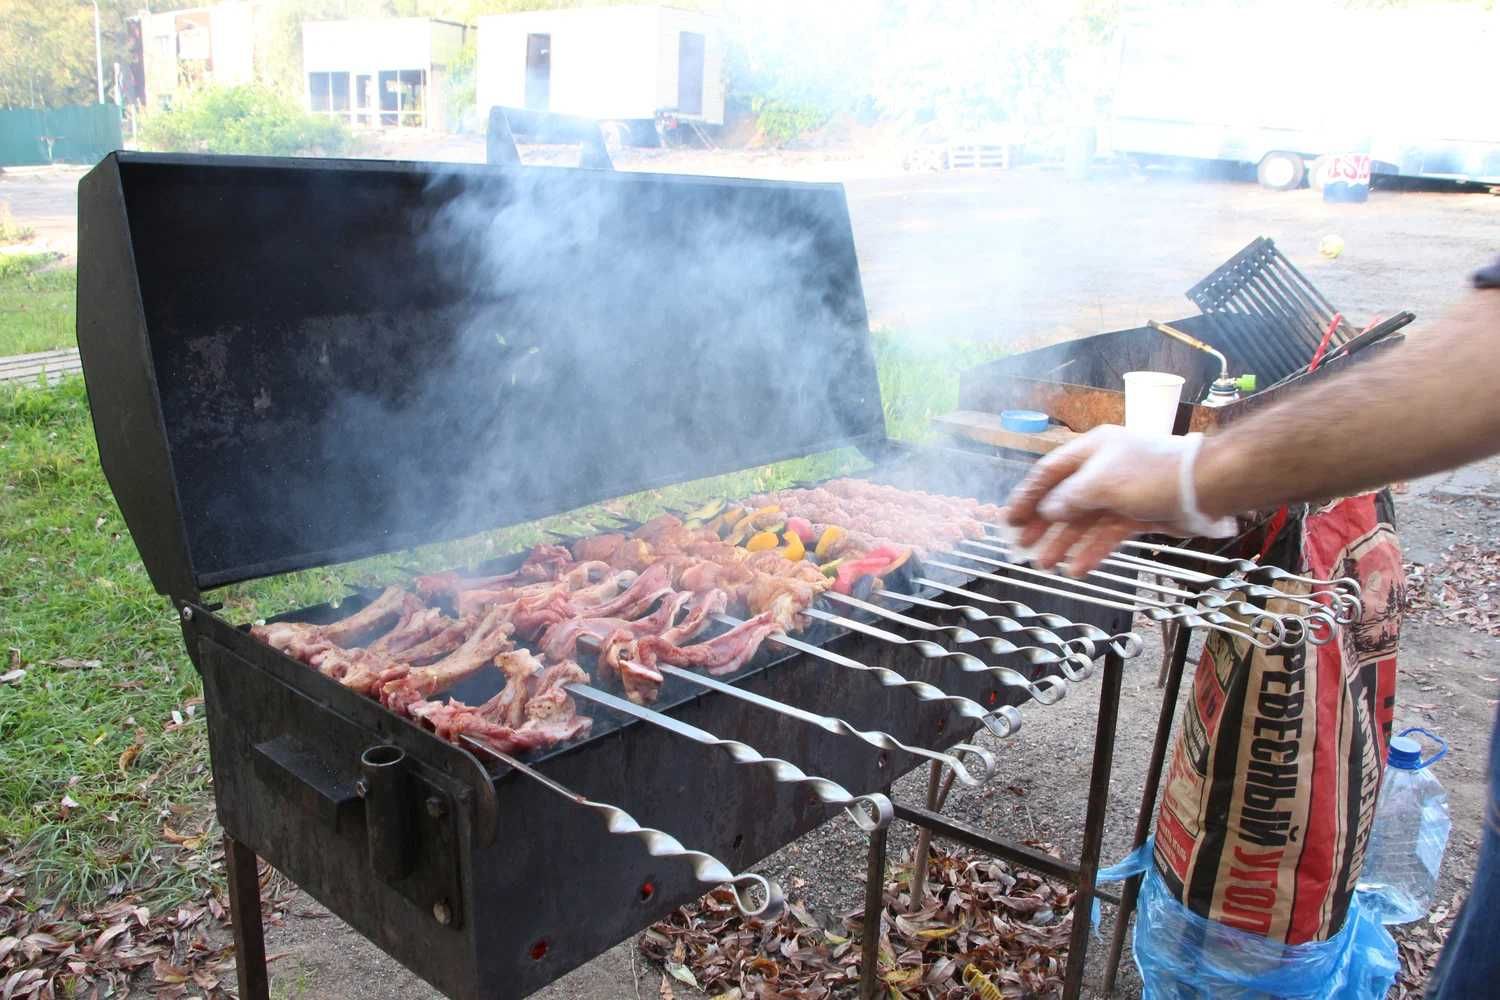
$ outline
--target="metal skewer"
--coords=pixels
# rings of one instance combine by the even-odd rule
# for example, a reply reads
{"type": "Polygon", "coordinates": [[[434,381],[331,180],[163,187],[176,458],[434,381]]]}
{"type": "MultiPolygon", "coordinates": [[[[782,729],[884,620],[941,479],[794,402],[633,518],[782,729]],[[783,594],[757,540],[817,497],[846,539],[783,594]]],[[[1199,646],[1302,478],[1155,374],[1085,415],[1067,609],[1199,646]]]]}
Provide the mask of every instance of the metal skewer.
{"type": "Polygon", "coordinates": [[[814,726],[832,734],[856,738],[880,750],[906,752],[940,764],[950,770],[962,785],[973,787],[994,774],[995,757],[989,750],[969,744],[956,744],[949,754],[907,744],[884,732],[860,730],[844,720],[807,711],[754,693],[707,676],[664,663],[658,663],[655,668],[662,673],[729,696],[814,726]],[[978,761],[981,777],[976,779],[957,754],[971,757],[978,761]]]}
{"type": "MultiPolygon", "coordinates": [[[[1066,579],[1047,572],[970,553],[956,551],[940,553],[947,556],[967,559],[1022,576],[1050,580],[1116,601],[1135,603],[1136,609],[1146,612],[1148,608],[1201,614],[1206,621],[1213,622],[1216,614],[1220,624],[1238,623],[1227,614],[1182,603],[1160,601],[1082,581],[1066,579]]],[[[1250,617],[1246,626],[1252,633],[1265,635],[1273,640],[1274,646],[1282,645],[1287,641],[1286,629],[1281,617],[1244,603],[1245,611],[1231,606],[1236,602],[1228,602],[1233,612],[1250,617]]],[[[944,564],[946,568],[972,573],[975,571],[944,564]]],[[[1033,588],[1068,596],[1067,591],[1033,588]]],[[[1014,577],[1005,582],[1019,583],[1014,577]]]]}
{"type": "Polygon", "coordinates": [[[564,686],[569,693],[646,722],[703,745],[721,749],[739,764],[762,767],[769,770],[778,784],[808,785],[821,802],[841,806],[858,828],[867,833],[884,828],[894,816],[893,807],[888,797],[880,793],[856,796],[840,785],[826,778],[808,775],[793,764],[783,759],[766,757],[754,748],[742,742],[720,738],[705,730],[585,684],[573,683],[564,686]]]}
{"type": "MultiPolygon", "coordinates": [[[[1053,705],[1066,695],[1069,681],[1061,677],[1043,677],[1034,682],[1012,668],[991,665],[968,653],[953,651],[929,640],[906,638],[868,624],[809,607],[803,615],[895,644],[913,647],[923,658],[948,661],[969,673],[985,672],[993,676],[1001,685],[1025,690],[1031,698],[1044,705],[1053,705]]],[[[1062,664],[1064,658],[1055,653],[1035,647],[1017,647],[1007,643],[1012,651],[1034,665],[1062,664]]]]}
{"type": "Polygon", "coordinates": [[[1327,580],[1294,574],[1276,566],[1173,546],[1130,539],[1121,544],[1125,547],[1152,552],[1163,552],[1173,555],[1192,558],[1227,566],[1235,571],[1247,574],[1257,573],[1272,581],[1285,580],[1298,582],[1315,588],[1330,587],[1344,590],[1357,598],[1361,596],[1362,592],[1359,582],[1350,576],[1327,580]]]}
{"type": "MultiPolygon", "coordinates": [[[[1313,590],[1303,594],[1229,577],[1214,578],[1210,575],[1178,568],[1175,578],[1213,589],[1225,591],[1241,591],[1252,597],[1263,597],[1286,601],[1310,608],[1314,612],[1330,612],[1337,625],[1348,625],[1357,623],[1362,615],[1362,603],[1358,597],[1341,588],[1313,590]]],[[[1161,568],[1169,565],[1121,552],[1106,561],[1133,567],[1158,575],[1164,575],[1161,568]]]]}
{"type": "MultiPolygon", "coordinates": [[[[1172,602],[1151,598],[1143,598],[1126,590],[1125,595],[1165,605],[1190,603],[1196,606],[1252,619],[1263,619],[1273,622],[1282,645],[1294,645],[1306,640],[1315,645],[1324,645],[1336,636],[1337,616],[1320,603],[1310,602],[1312,610],[1304,615],[1275,612],[1264,607],[1210,592],[1193,592],[1101,571],[1093,571],[1089,575],[1145,590],[1186,599],[1172,602]]],[[[1034,576],[1039,575],[1057,579],[1056,575],[1012,562],[960,552],[954,554],[993,566],[1034,576]]],[[[1269,588],[1256,588],[1276,598],[1291,599],[1291,595],[1269,588]]],[[[1085,588],[1102,593],[1112,593],[1109,588],[1081,582],[1085,588]]]]}
{"type": "MultiPolygon", "coordinates": [[[[915,577],[912,582],[918,586],[931,589],[963,599],[1001,608],[1016,618],[1038,621],[1051,632],[1077,631],[1089,642],[1107,644],[1123,658],[1134,658],[1143,650],[1143,641],[1137,633],[1129,632],[1112,635],[1092,624],[1075,622],[1061,615],[1049,612],[1039,612],[1020,602],[1004,600],[925,577],[915,577]]],[[[994,620],[1019,625],[1014,619],[990,614],[972,605],[956,605],[951,608],[974,622],[994,620]]],[[[911,595],[898,595],[902,599],[910,599],[911,595]]]]}
{"type": "Polygon", "coordinates": [[[719,860],[708,854],[687,848],[671,835],[659,830],[641,825],[625,811],[613,805],[588,799],[502,751],[468,734],[461,734],[459,738],[469,748],[501,762],[564,797],[595,812],[604,819],[609,833],[620,836],[631,836],[641,841],[652,856],[673,859],[679,858],[689,862],[699,883],[715,886],[727,884],[732,888],[738,909],[747,916],[771,919],[781,912],[785,904],[783,892],[775,882],[755,873],[733,873],[719,860]],[[758,891],[763,898],[759,901],[751,894],[758,891]]]}
{"type": "Polygon", "coordinates": [[[1075,600],[1094,605],[1143,614],[1155,621],[1182,621],[1194,627],[1202,627],[1220,631],[1264,649],[1275,649],[1281,641],[1262,632],[1248,631],[1246,624],[1216,612],[1194,609],[1187,606],[1166,607],[1153,604],[1147,605],[1097,597],[1084,593],[1066,591],[1011,577],[1004,577],[967,567],[929,559],[925,565],[1001,584],[1075,600]]]}
{"type": "MultiPolygon", "coordinates": [[[[955,643],[983,645],[998,656],[1018,652],[1024,648],[1000,637],[979,635],[964,627],[939,625],[923,621],[851,596],[829,591],[821,596],[873,614],[893,623],[914,629],[939,633],[948,637],[955,643]]],[[[1048,637],[1043,642],[1052,647],[1061,671],[1069,681],[1086,680],[1092,674],[1093,664],[1091,656],[1076,650],[1044,630],[1035,630],[1048,637]]]]}
{"type": "MultiPolygon", "coordinates": [[[[1339,618],[1324,605],[1301,596],[1258,585],[1242,585],[1234,590],[1247,589],[1255,596],[1289,600],[1311,609],[1304,615],[1278,613],[1244,601],[1232,599],[1210,592],[1194,592],[1152,583],[1101,571],[1094,571],[1087,575],[1158,593],[1184,598],[1184,601],[1169,602],[1150,599],[1160,604],[1191,603],[1200,607],[1244,617],[1274,621],[1283,645],[1294,645],[1306,640],[1315,645],[1324,645],[1336,636],[1339,618]]],[[[999,568],[1008,568],[1029,575],[1057,576],[1015,563],[957,551],[961,556],[999,568]]],[[[1083,587],[1103,593],[1110,593],[1109,588],[1083,583],[1083,587]]],[[[981,543],[970,542],[973,546],[993,551],[1001,550],[981,543]]],[[[1147,600],[1134,595],[1139,600],[1147,600]]]]}
{"type": "MultiPolygon", "coordinates": [[[[961,717],[977,721],[998,738],[1010,737],[1019,729],[1022,721],[1019,711],[1013,706],[1003,706],[991,712],[972,699],[948,693],[926,682],[908,679],[888,668],[865,664],[809,643],[783,635],[772,635],[766,640],[800,651],[823,661],[849,669],[872,673],[882,686],[909,690],[919,701],[948,703],[961,717]]],[[[741,624],[740,620],[721,615],[716,617],[719,621],[732,625],[741,624]]]]}
{"type": "Polygon", "coordinates": [[[959,614],[973,623],[991,622],[1004,634],[1024,636],[1040,645],[1054,645],[1091,659],[1097,655],[1097,639],[1083,635],[1066,640],[1054,631],[1041,627],[1023,625],[1014,619],[1001,615],[988,613],[972,606],[952,605],[918,595],[903,594],[888,590],[880,590],[871,595],[902,602],[939,612],[959,614]]]}

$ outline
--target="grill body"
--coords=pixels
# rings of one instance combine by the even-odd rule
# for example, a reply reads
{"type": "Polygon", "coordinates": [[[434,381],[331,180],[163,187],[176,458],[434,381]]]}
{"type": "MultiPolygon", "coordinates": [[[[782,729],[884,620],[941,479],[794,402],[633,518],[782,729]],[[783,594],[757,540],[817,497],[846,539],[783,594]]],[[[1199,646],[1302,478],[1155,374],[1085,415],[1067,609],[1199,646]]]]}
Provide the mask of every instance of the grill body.
{"type": "MultiPolygon", "coordinates": [[[[652,857],[637,840],[609,835],[598,815],[511,771],[486,763],[264,645],[214,611],[202,593],[223,584],[453,538],[638,490],[851,445],[877,460],[874,479],[997,501],[1025,467],[982,455],[903,447],[886,439],[848,215],[840,188],[533,168],[117,155],[107,159],[80,184],[80,344],[102,463],[153,582],[180,609],[186,649],[203,677],[217,809],[227,835],[273,864],[374,943],[451,997],[526,996],[704,891],[685,862],[652,857]],[[737,257],[704,267],[705,237],[735,236],[737,257]],[[756,267],[773,252],[781,264],[773,284],[756,267]]],[[[584,707],[596,719],[592,736],[529,762],[585,797],[601,799],[740,870],[823,822],[834,812],[809,794],[661,729],[584,707]]],[[[954,710],[805,654],[766,648],[733,681],[751,691],[922,747],[949,747],[973,730],[954,710]]],[[[860,793],[881,790],[920,761],[670,680],[655,707],[725,739],[738,739],[860,793]]],[[[995,707],[1020,700],[985,673],[961,673],[860,634],[824,626],[805,640],[995,707]]],[[[1118,633],[1129,616],[1051,597],[1033,604],[1118,633]]],[[[951,574],[928,574],[986,594],[1027,602],[1028,592],[951,574]]],[[[368,594],[284,616],[314,622],[344,615],[368,594]]],[[[1036,677],[1020,657],[984,657],[1036,677]]],[[[494,689],[452,692],[474,704],[494,689]]],[[[520,554],[479,569],[515,566],[520,554]]]]}

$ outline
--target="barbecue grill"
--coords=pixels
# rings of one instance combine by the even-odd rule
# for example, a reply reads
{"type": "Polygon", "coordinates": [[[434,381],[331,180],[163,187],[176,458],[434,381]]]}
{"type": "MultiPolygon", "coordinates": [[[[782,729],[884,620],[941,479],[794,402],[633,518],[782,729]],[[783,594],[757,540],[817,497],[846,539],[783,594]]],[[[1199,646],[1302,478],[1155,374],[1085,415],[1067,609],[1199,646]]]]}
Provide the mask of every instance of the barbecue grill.
{"type": "MultiPolygon", "coordinates": [[[[650,710],[592,686],[574,689],[594,725],[588,738],[518,759],[471,741],[456,746],[266,645],[220,614],[207,592],[228,584],[474,534],[643,490],[836,449],[857,449],[877,481],[999,501],[1026,467],[997,458],[887,439],[847,210],[841,187],[542,168],[119,154],[110,155],[80,182],[78,337],[102,465],[153,583],[177,608],[189,656],[203,677],[217,809],[225,834],[242,997],[267,996],[255,872],[257,854],[413,971],[450,996],[523,997],[717,884],[732,882],[747,913],[774,910],[780,890],[746,868],[844,808],[882,850],[892,780],[921,763],[935,763],[969,784],[985,779],[994,757],[967,743],[976,731],[1014,733],[1023,708],[1051,703],[1104,662],[1105,681],[1083,856],[1075,865],[1014,847],[1008,855],[1079,883],[1076,906],[1087,913],[1098,859],[1122,660],[1140,647],[1128,630],[1135,610],[1280,642],[1296,613],[1254,621],[1194,600],[1212,573],[1138,601],[1132,589],[1016,572],[999,537],[913,563],[881,586],[812,607],[807,630],[772,641],[726,682],[672,670],[650,710]]],[[[373,599],[362,590],[340,604],[288,610],[282,619],[330,622],[373,599]]],[[[1075,921],[1068,992],[1077,993],[1088,920],[1075,921]]],[[[451,692],[472,703],[496,691],[489,675],[451,692]]],[[[475,567],[493,573],[520,564],[520,552],[475,567]]],[[[941,818],[902,806],[903,817],[940,825],[941,818]]],[[[1156,564],[1124,564],[1119,580],[1156,564]]]]}

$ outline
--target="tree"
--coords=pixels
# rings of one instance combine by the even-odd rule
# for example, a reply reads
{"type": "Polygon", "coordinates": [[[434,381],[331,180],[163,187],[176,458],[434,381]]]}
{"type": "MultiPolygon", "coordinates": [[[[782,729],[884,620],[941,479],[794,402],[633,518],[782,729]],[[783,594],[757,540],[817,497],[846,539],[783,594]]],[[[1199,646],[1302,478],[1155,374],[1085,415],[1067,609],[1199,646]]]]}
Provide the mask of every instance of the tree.
{"type": "Polygon", "coordinates": [[[94,98],[94,57],[92,8],[46,0],[0,0],[0,104],[9,107],[42,107],[93,102],[94,98]]]}

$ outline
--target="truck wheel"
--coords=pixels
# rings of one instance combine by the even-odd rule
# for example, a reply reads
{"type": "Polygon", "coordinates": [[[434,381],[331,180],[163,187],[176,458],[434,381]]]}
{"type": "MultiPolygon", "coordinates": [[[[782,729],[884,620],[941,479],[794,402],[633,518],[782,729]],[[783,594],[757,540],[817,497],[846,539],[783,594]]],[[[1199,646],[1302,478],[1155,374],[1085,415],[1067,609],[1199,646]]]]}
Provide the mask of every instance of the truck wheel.
{"type": "Polygon", "coordinates": [[[1302,183],[1306,173],[1306,166],[1301,156],[1295,153],[1282,151],[1273,151],[1265,155],[1257,166],[1257,179],[1260,184],[1268,189],[1281,191],[1297,189],[1302,183]]]}

